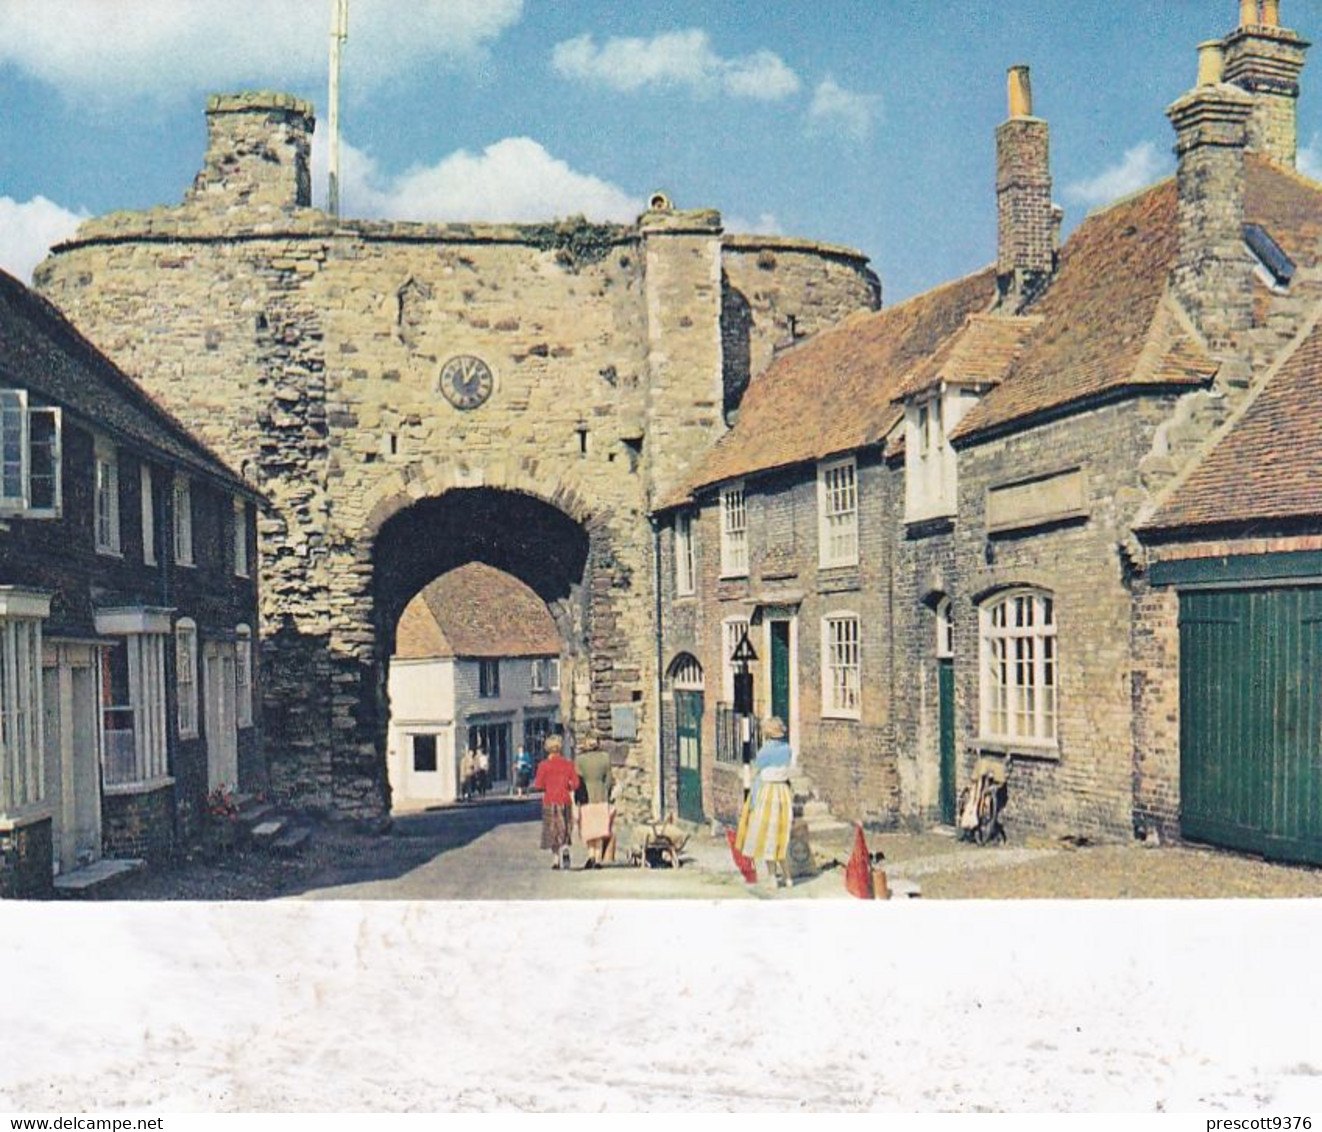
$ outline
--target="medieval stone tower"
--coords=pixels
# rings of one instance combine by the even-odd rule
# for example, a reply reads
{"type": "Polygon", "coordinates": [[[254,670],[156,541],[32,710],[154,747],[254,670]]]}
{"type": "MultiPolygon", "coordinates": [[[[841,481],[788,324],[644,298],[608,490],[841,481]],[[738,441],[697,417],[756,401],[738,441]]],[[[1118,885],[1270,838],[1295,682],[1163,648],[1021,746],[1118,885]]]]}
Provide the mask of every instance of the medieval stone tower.
{"type": "Polygon", "coordinates": [[[250,93],[210,99],[206,161],[182,205],[91,220],[38,270],[37,284],[97,344],[264,491],[272,504],[261,522],[264,716],[273,789],[282,797],[345,815],[374,818],[387,811],[385,672],[397,619],[407,601],[432,578],[468,561],[483,561],[523,579],[547,602],[560,628],[569,662],[562,680],[564,715],[577,730],[595,730],[622,771],[626,801],[636,813],[655,805],[658,697],[653,502],[678,482],[696,455],[719,439],[742,391],[783,343],[880,301],[879,285],[859,253],[797,239],[728,236],[716,211],[679,212],[659,193],[634,226],[606,226],[574,221],[525,226],[341,221],[310,207],[311,106],[284,94],[250,93]]]}

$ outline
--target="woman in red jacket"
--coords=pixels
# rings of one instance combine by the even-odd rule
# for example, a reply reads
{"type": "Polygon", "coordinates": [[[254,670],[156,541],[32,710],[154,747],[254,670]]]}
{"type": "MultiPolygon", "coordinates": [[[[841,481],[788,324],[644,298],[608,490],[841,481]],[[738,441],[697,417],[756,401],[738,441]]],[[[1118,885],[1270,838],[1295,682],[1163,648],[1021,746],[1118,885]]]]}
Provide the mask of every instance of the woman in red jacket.
{"type": "Polygon", "coordinates": [[[541,847],[552,851],[552,869],[570,869],[570,837],[574,791],[579,786],[579,777],[572,762],[563,757],[563,741],[559,735],[550,735],[545,741],[545,759],[538,766],[532,788],[543,793],[543,810],[541,847]]]}

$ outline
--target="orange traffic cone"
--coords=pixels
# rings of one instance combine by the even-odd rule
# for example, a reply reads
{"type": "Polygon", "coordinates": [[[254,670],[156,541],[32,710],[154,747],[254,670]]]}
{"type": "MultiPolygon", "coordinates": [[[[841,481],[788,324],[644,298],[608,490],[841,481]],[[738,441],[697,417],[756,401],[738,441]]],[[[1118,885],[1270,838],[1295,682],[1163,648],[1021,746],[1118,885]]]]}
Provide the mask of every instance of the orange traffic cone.
{"type": "Polygon", "coordinates": [[[855,845],[845,872],[845,887],[850,894],[861,899],[875,899],[873,874],[871,860],[861,824],[856,822],[855,845]]]}

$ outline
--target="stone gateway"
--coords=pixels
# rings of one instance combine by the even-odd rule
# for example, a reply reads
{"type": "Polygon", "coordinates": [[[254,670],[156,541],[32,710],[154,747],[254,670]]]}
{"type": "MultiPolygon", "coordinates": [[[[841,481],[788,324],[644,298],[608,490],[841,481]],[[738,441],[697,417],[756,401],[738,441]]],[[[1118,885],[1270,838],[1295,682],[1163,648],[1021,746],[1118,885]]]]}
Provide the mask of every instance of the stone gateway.
{"type": "Polygon", "coordinates": [[[205,163],[182,205],[92,219],[39,269],[36,283],[81,329],[271,499],[260,526],[266,736],[273,791],[284,800],[370,821],[388,813],[386,668],[398,617],[409,600],[435,577],[469,562],[484,562],[525,582],[548,604],[563,639],[562,716],[580,733],[596,733],[618,767],[626,807],[637,814],[658,806],[657,537],[648,513],[728,428],[747,383],[768,365],[777,347],[880,303],[880,286],[860,253],[801,240],[727,235],[715,211],[678,211],[659,193],[634,226],[595,225],[580,219],[528,226],[343,221],[310,207],[311,106],[284,94],[252,93],[210,99],[205,163]]]}

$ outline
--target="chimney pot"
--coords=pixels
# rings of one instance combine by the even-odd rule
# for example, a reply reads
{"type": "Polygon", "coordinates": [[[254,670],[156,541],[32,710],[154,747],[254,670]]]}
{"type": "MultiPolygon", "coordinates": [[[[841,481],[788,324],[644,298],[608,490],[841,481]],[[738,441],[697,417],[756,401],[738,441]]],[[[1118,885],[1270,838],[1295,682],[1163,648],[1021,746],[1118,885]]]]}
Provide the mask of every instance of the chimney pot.
{"type": "Polygon", "coordinates": [[[1033,117],[1033,105],[1029,65],[1016,65],[1008,69],[1008,100],[1009,118],[1033,117]]]}
{"type": "Polygon", "coordinates": [[[1221,41],[1211,40],[1199,44],[1197,86],[1217,85],[1222,81],[1224,72],[1224,53],[1221,41]]]}
{"type": "Polygon", "coordinates": [[[1240,0],[1240,10],[1239,27],[1257,26],[1259,20],[1259,7],[1258,0],[1240,0]]]}

